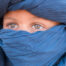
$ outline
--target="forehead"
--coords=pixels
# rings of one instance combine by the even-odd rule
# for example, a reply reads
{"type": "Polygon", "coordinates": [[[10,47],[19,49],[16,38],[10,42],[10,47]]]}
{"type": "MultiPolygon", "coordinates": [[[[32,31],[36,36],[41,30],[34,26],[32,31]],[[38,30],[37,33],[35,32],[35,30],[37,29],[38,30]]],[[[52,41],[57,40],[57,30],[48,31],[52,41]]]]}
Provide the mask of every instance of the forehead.
{"type": "Polygon", "coordinates": [[[7,13],[6,13],[4,17],[6,18],[7,17],[19,17],[17,16],[24,17],[36,17],[36,16],[25,10],[17,10],[15,11],[10,11],[7,13]]]}
{"type": "Polygon", "coordinates": [[[15,11],[9,11],[9,12],[5,14],[3,21],[3,23],[11,22],[12,20],[12,22],[23,23],[28,23],[40,21],[40,18],[36,16],[25,10],[17,10],[15,11]]]}
{"type": "Polygon", "coordinates": [[[56,25],[57,22],[46,19],[36,16],[29,12],[25,10],[18,10],[14,11],[9,11],[9,12],[5,14],[4,18],[4,22],[7,20],[13,19],[11,20],[15,19],[17,22],[22,21],[27,22],[31,21],[29,22],[33,21],[38,22],[36,21],[44,23],[48,24],[46,23],[50,24],[50,23],[54,24],[55,23],[56,25]]]}

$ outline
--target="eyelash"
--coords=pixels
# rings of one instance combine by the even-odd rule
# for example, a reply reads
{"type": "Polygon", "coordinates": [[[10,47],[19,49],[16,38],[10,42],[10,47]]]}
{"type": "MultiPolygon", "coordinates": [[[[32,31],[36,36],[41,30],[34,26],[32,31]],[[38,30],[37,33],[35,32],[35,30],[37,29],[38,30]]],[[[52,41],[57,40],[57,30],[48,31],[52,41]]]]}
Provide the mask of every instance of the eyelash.
{"type": "MultiPolygon", "coordinates": [[[[35,29],[35,26],[38,30],[40,27],[44,28],[42,24],[34,23],[30,25],[32,26],[31,27],[35,29]]],[[[14,25],[19,25],[15,23],[9,23],[5,26],[9,27],[9,25],[16,24],[14,25]]]]}
{"type": "Polygon", "coordinates": [[[39,23],[33,23],[31,26],[36,26],[36,27],[39,27],[39,26],[44,28],[42,24],[39,24],[39,23]],[[38,25],[38,26],[37,26],[38,25]]]}
{"type": "Polygon", "coordinates": [[[6,23],[6,27],[10,28],[8,27],[12,25],[12,24],[17,25],[19,24],[13,23],[8,23],[7,25],[6,23]]]}
{"type": "Polygon", "coordinates": [[[8,26],[12,24],[17,24],[15,23],[9,23],[5,25],[8,26]]]}

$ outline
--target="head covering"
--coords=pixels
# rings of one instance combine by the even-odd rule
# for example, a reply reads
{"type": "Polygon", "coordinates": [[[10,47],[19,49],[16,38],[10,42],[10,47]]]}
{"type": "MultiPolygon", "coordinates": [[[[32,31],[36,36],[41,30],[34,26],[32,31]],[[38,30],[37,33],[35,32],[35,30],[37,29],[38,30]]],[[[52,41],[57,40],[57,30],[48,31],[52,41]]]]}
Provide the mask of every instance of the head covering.
{"type": "Polygon", "coordinates": [[[0,14],[1,12],[0,17],[4,15],[4,12],[5,14],[8,9],[8,11],[20,9],[25,9],[37,16],[45,18],[51,20],[63,23],[66,23],[66,0],[6,0],[8,1],[4,0],[0,0],[0,14]],[[3,4],[2,5],[2,3],[3,3],[3,4]]]}
{"type": "Polygon", "coordinates": [[[18,2],[18,3],[23,0],[6,0],[8,1],[4,0],[0,0],[0,17],[1,19],[3,15],[8,11],[8,7],[18,2]]]}
{"type": "MultiPolygon", "coordinates": [[[[1,42],[0,45],[3,50],[8,58],[12,64],[14,66],[53,66],[61,57],[62,56],[63,56],[65,52],[66,54],[66,36],[65,38],[66,34],[66,25],[58,25],[56,26],[55,26],[48,30],[44,31],[39,31],[31,34],[25,31],[17,31],[5,29],[0,30],[0,38],[1,42]]],[[[5,11],[1,11],[2,15],[1,16],[5,15],[3,14],[6,13],[7,9],[9,11],[21,9],[25,9],[32,13],[33,14],[37,16],[45,18],[51,20],[63,23],[66,23],[66,1],[64,0],[29,0],[19,1],[19,4],[17,1],[19,0],[16,0],[16,3],[15,0],[10,0],[12,1],[8,0],[6,2],[8,1],[8,3],[6,3],[7,4],[9,3],[9,5],[6,5],[5,4],[5,1],[4,4],[3,8],[2,9],[6,10],[5,11]],[[5,9],[4,7],[5,7],[6,7],[5,9]]]]}
{"type": "Polygon", "coordinates": [[[66,34],[66,30],[65,29],[66,25],[59,25],[55,26],[52,28],[45,31],[40,31],[33,33],[32,34],[25,31],[17,31],[6,29],[4,29],[0,30],[0,39],[2,40],[1,44],[0,42],[1,46],[3,49],[6,55],[9,59],[13,66],[54,66],[54,65],[61,57],[61,55],[62,57],[65,52],[66,54],[66,36],[65,38],[66,34]]]}

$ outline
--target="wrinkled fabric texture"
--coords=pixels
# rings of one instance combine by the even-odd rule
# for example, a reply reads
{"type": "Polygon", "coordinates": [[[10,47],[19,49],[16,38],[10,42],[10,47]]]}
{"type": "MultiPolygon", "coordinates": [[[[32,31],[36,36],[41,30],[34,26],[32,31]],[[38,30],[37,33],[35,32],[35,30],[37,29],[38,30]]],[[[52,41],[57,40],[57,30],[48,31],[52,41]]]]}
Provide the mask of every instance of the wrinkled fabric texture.
{"type": "MultiPolygon", "coordinates": [[[[25,31],[20,31],[8,30],[2,29],[4,30],[0,30],[0,66],[66,66],[66,26],[64,25],[61,25],[53,27],[52,28],[46,31],[41,31],[31,34],[25,31]]],[[[59,22],[66,24],[66,0],[6,0],[8,1],[4,0],[0,0],[0,19],[1,21],[1,17],[5,15],[4,14],[8,11],[12,11],[20,9],[25,9],[35,15],[41,17],[51,20],[59,22]]]]}
{"type": "Polygon", "coordinates": [[[25,9],[37,16],[45,18],[51,20],[59,22],[64,23],[66,24],[66,0],[6,0],[8,1],[4,0],[0,0],[0,18],[2,16],[8,11],[21,9],[25,9]]]}
{"type": "Polygon", "coordinates": [[[4,0],[0,0],[0,18],[8,11],[8,7],[12,5],[21,1],[23,0],[6,0],[8,1],[4,0]]]}
{"type": "MultiPolygon", "coordinates": [[[[5,53],[8,58],[12,64],[12,66],[54,66],[54,65],[65,52],[66,54],[66,36],[65,38],[66,34],[66,25],[59,25],[55,26],[45,31],[39,31],[34,33],[30,33],[25,31],[17,31],[6,29],[4,29],[0,30],[0,38],[2,43],[1,46],[5,53]]],[[[58,66],[60,66],[62,65],[65,66],[66,65],[64,62],[64,65],[62,64],[60,65],[60,61],[58,66]]],[[[63,59],[65,59],[64,57],[63,59]]]]}
{"type": "Polygon", "coordinates": [[[60,59],[54,66],[66,66],[66,52],[65,55],[63,55],[60,59]],[[59,61],[60,61],[60,62],[59,63],[59,61]]]}
{"type": "MultiPolygon", "coordinates": [[[[0,45],[0,66],[13,66],[13,65],[6,55],[2,49],[2,47],[0,45]]],[[[1,41],[0,44],[1,45],[1,41]]]]}

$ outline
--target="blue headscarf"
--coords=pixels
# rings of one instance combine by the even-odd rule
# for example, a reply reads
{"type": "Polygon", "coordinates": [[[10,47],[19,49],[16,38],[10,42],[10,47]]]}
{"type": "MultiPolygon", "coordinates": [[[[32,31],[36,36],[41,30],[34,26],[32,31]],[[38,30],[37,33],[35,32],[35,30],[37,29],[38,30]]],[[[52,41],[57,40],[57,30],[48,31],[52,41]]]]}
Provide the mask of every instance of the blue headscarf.
{"type": "MultiPolygon", "coordinates": [[[[1,40],[0,45],[3,50],[8,58],[9,60],[12,64],[11,66],[55,66],[53,65],[57,63],[56,62],[61,58],[61,55],[62,57],[65,52],[66,54],[66,36],[65,38],[66,34],[66,25],[59,25],[55,26],[45,31],[39,31],[31,34],[31,33],[24,31],[17,31],[6,29],[4,29],[0,30],[0,38],[1,40]]],[[[41,17],[51,20],[63,23],[66,23],[66,1],[64,0],[10,0],[12,1],[8,0],[5,3],[5,0],[2,1],[2,0],[0,0],[1,2],[0,3],[4,1],[4,5],[3,7],[1,6],[1,10],[2,9],[4,9],[4,11],[3,10],[1,11],[2,15],[0,16],[4,15],[5,12],[6,14],[7,9],[9,11],[21,9],[25,9],[35,15],[41,17]],[[8,7],[8,3],[10,4],[8,7]],[[6,3],[6,7],[5,5],[6,3]]],[[[3,4],[1,4],[0,5],[2,5],[3,5],[3,4]]],[[[11,65],[6,65],[9,66],[11,65]]]]}
{"type": "Polygon", "coordinates": [[[66,23],[66,0],[6,0],[8,1],[4,0],[0,0],[0,18],[8,11],[20,9],[25,9],[37,16],[45,18],[51,20],[63,23],[66,23]]]}
{"type": "Polygon", "coordinates": [[[2,44],[1,46],[3,49],[7,57],[8,57],[10,61],[13,65],[14,66],[53,66],[61,57],[65,52],[66,54],[66,36],[65,38],[66,34],[66,28],[65,30],[66,26],[64,25],[59,25],[52,27],[52,28],[45,31],[39,31],[34,33],[30,33],[25,31],[17,31],[6,29],[4,29],[0,30],[0,39],[2,40],[2,44]]]}

